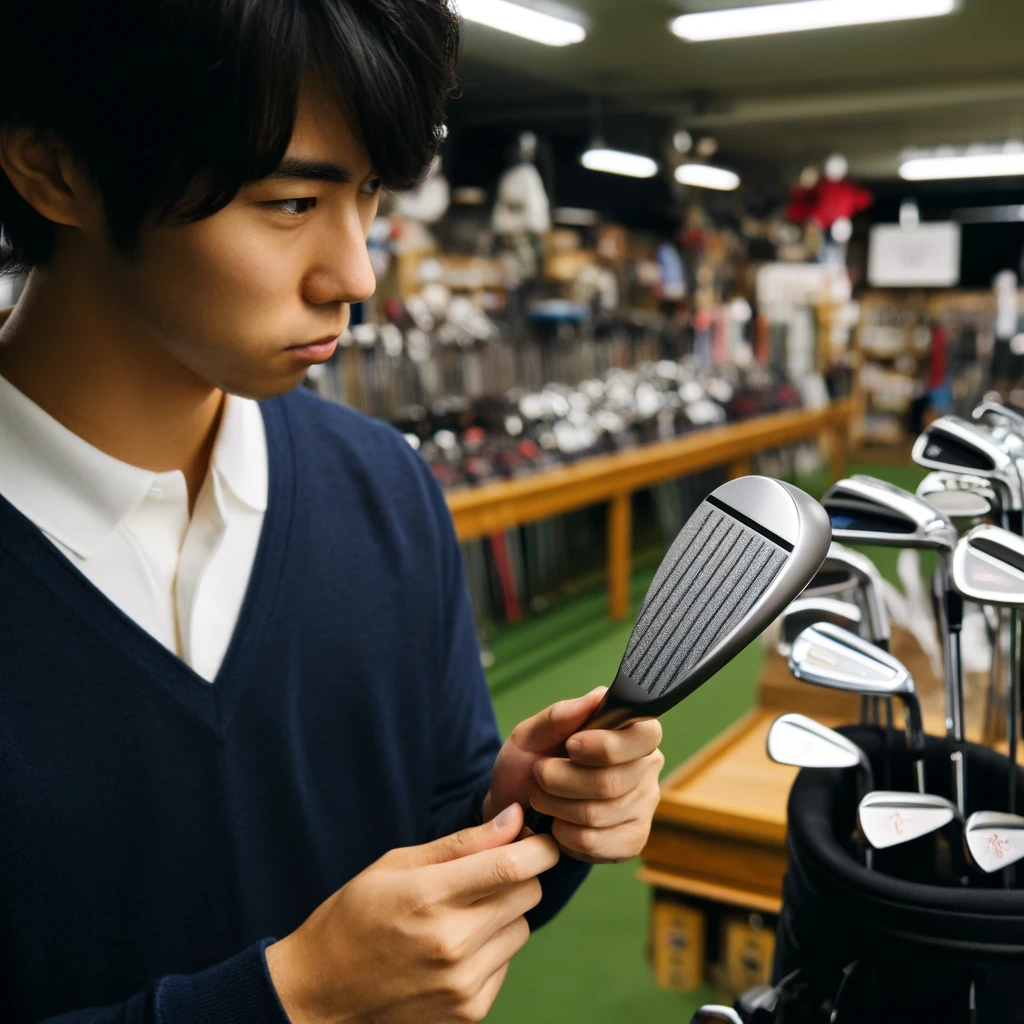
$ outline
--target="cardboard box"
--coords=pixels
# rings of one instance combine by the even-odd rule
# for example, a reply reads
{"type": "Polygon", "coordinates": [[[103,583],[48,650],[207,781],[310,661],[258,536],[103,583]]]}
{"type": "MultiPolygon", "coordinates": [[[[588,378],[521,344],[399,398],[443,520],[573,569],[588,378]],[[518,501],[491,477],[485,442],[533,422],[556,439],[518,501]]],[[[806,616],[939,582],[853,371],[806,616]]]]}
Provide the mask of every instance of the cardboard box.
{"type": "Polygon", "coordinates": [[[723,983],[729,993],[735,996],[755,986],[770,983],[775,945],[774,920],[768,920],[756,912],[746,915],[728,915],[722,919],[723,983]]]}
{"type": "Polygon", "coordinates": [[[706,941],[706,920],[703,912],[665,894],[656,892],[652,904],[650,922],[650,949],[656,982],[660,987],[681,992],[690,992],[702,986],[705,980],[706,941]]]}

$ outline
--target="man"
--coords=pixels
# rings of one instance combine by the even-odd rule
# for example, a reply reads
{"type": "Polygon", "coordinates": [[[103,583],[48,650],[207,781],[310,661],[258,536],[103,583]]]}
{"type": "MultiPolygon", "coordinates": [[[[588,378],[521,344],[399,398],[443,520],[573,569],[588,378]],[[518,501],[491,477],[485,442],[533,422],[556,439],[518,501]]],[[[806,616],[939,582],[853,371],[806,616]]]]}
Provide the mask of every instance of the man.
{"type": "Polygon", "coordinates": [[[5,266],[31,272],[17,305],[0,316],[0,1016],[6,1022],[353,1022],[476,1021],[485,1018],[517,949],[565,904],[593,864],[636,856],[649,832],[662,760],[658,722],[576,735],[604,691],[554,705],[520,724],[502,746],[482,675],[457,544],[443,498],[426,467],[393,429],[294,389],[311,365],[328,359],[355,303],[375,287],[364,241],[382,188],[411,186],[436,153],[459,30],[445,0],[69,0],[47,5],[18,2],[4,9],[5,59],[0,68],[0,210],[5,266]],[[522,829],[524,807],[554,816],[552,837],[522,829]]]}

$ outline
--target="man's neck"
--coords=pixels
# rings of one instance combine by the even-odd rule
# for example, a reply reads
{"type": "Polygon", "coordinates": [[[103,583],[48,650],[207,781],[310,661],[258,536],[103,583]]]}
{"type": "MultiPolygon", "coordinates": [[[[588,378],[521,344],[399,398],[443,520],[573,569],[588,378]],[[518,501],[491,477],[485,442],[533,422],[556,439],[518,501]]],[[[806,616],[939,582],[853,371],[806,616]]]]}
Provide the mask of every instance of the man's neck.
{"type": "Polygon", "coordinates": [[[224,393],[206,384],[159,349],[124,336],[124,329],[104,318],[85,297],[48,294],[52,289],[33,275],[15,308],[0,311],[0,375],[72,432],[112,457],[136,466],[158,472],[181,470],[186,478],[191,508],[207,473],[224,401],[224,393]]]}

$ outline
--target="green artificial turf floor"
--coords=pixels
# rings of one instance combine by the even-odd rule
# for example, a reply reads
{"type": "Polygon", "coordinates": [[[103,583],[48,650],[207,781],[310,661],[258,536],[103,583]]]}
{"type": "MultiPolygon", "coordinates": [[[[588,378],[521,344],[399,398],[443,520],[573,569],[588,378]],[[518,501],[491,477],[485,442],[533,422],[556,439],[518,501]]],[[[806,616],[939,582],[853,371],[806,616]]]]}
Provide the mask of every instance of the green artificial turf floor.
{"type": "MultiPolygon", "coordinates": [[[[513,961],[505,983],[487,1020],[493,1024],[576,1024],[687,1024],[694,1009],[714,996],[710,988],[689,996],[657,989],[645,957],[650,889],[635,879],[639,859],[625,864],[598,866],[562,914],[534,935],[513,961]]],[[[553,608],[545,614],[501,631],[490,644],[497,660],[488,677],[502,734],[506,736],[518,722],[557,700],[578,696],[612,679],[632,629],[632,620],[616,625],[605,618],[605,593],[600,588],[553,608]]],[[[760,659],[760,643],[754,643],[702,688],[662,718],[667,774],[753,706],[760,659]]],[[[850,472],[867,472],[913,491],[925,472],[916,467],[852,466],[850,472]]],[[[634,574],[632,593],[633,611],[642,599],[656,566],[647,563],[634,574]]],[[[872,548],[869,552],[885,576],[895,580],[896,550],[872,548]]],[[[821,495],[823,479],[800,481],[810,493],[821,495]]]]}

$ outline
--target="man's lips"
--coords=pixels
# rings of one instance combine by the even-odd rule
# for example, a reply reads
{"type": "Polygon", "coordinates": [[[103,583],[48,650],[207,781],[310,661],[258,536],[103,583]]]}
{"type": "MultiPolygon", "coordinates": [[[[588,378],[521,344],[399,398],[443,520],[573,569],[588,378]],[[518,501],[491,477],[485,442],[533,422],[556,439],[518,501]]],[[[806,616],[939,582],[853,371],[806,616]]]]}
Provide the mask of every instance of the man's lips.
{"type": "Polygon", "coordinates": [[[338,334],[332,334],[316,341],[301,345],[291,346],[288,350],[314,362],[324,361],[330,358],[337,346],[338,334]]]}

